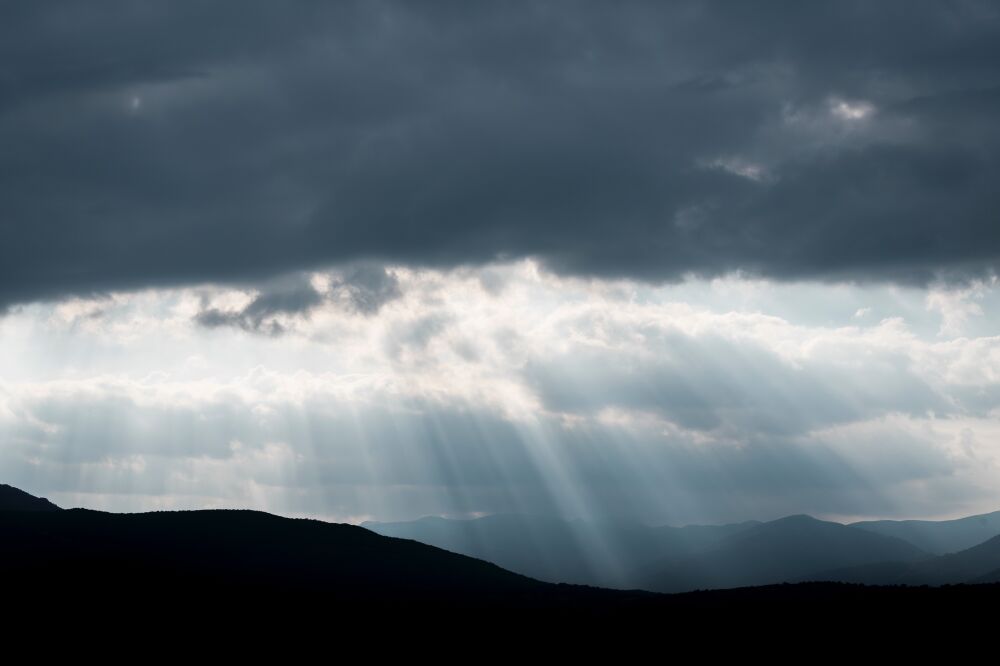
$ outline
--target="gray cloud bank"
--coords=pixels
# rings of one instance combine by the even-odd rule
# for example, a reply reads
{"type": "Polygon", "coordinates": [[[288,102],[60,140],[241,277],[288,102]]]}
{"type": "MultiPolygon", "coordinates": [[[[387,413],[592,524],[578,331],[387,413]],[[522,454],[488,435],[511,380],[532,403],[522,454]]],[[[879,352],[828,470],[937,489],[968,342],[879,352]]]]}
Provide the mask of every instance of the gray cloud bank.
{"type": "Polygon", "coordinates": [[[963,277],[993,271],[1000,255],[1000,156],[1000,8],[987,2],[560,3],[142,2],[7,2],[0,13],[0,305],[110,289],[210,281],[254,280],[335,263],[368,260],[445,266],[532,255],[559,272],[666,280],[740,270],[778,278],[923,281],[939,275],[963,277]]]}
{"type": "Polygon", "coordinates": [[[285,332],[285,327],[275,316],[283,315],[307,317],[316,308],[326,303],[333,303],[353,313],[363,315],[376,315],[383,305],[401,296],[397,276],[383,267],[361,265],[328,275],[329,287],[321,292],[304,273],[288,275],[269,281],[245,307],[237,310],[227,310],[211,307],[204,308],[195,315],[195,322],[207,328],[233,326],[251,332],[279,335],[285,332]]]}

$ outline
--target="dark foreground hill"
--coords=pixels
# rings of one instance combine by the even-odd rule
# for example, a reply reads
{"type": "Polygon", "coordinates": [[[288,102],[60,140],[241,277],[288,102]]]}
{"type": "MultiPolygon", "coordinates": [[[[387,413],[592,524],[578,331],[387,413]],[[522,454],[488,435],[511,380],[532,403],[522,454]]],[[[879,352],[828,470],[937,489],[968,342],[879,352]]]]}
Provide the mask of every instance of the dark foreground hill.
{"type": "MultiPolygon", "coordinates": [[[[0,512],[0,529],[5,547],[0,552],[0,570],[17,575],[16,584],[104,594],[111,590],[128,596],[153,593],[170,598],[203,585],[240,595],[248,584],[258,591],[302,594],[320,592],[341,599],[368,604],[470,599],[489,603],[531,601],[546,585],[484,562],[411,541],[385,538],[359,527],[308,520],[288,519],[256,511],[228,510],[114,514],[78,509],[44,513],[12,511],[0,512]]],[[[558,595],[546,594],[545,599],[556,599],[558,595]]]]}
{"type": "Polygon", "coordinates": [[[45,498],[36,497],[10,485],[0,484],[0,511],[8,510],[17,511],[57,511],[61,509],[45,498]]]}
{"type": "Polygon", "coordinates": [[[447,617],[450,621],[477,622],[489,617],[545,613],[552,618],[631,615],[655,602],[655,595],[643,592],[621,592],[580,586],[547,584],[506,570],[493,564],[409,540],[384,537],[358,526],[285,518],[257,511],[225,510],[116,514],[80,509],[41,511],[8,510],[0,505],[0,568],[7,607],[67,607],[116,613],[137,608],[146,614],[178,609],[186,616],[210,609],[221,616],[251,612],[277,619],[314,608],[327,620],[384,622],[387,613],[417,624],[447,617]]]}
{"type": "Polygon", "coordinates": [[[56,638],[73,626],[106,646],[127,635],[126,628],[171,628],[155,645],[197,629],[250,647],[279,628],[330,641],[377,633],[385,642],[402,631],[421,630],[424,644],[454,645],[455,631],[489,633],[492,646],[539,634],[580,647],[615,636],[631,640],[674,640],[708,632],[732,635],[758,629],[861,630],[877,622],[881,626],[981,622],[1000,598],[1000,585],[930,588],[878,588],[839,584],[787,585],[674,595],[665,595],[543,583],[478,560],[412,541],[381,536],[359,527],[280,517],[254,511],[205,511],[114,514],[77,509],[56,511],[0,510],[0,572],[7,631],[30,629],[56,638]]]}

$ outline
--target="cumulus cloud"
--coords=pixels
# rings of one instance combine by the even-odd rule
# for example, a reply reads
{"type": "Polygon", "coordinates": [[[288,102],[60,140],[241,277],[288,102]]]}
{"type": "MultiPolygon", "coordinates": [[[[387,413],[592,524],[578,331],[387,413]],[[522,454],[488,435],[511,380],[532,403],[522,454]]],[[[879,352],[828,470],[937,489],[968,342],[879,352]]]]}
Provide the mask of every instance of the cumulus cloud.
{"type": "MultiPolygon", "coordinates": [[[[927,295],[927,309],[939,312],[941,317],[940,335],[958,336],[963,333],[970,319],[985,314],[977,301],[983,298],[987,286],[979,280],[964,288],[958,289],[945,289],[939,288],[931,289],[927,295]]],[[[996,284],[995,276],[990,283],[996,284]]]]}
{"type": "MultiPolygon", "coordinates": [[[[426,266],[459,266],[530,256],[565,274],[668,280],[741,271],[784,279],[927,281],[939,274],[960,279],[992,273],[1000,254],[998,207],[998,9],[991,3],[840,2],[821,7],[781,2],[754,8],[726,2],[531,3],[416,5],[404,2],[312,4],[292,10],[263,2],[167,3],[153,7],[123,0],[95,5],[68,2],[6,3],[0,14],[3,69],[0,81],[0,306],[40,299],[215,281],[242,285],[355,260],[426,266]]],[[[360,292],[350,297],[360,312],[380,301],[360,292]]],[[[235,322],[254,328],[253,315],[235,322]]]]}

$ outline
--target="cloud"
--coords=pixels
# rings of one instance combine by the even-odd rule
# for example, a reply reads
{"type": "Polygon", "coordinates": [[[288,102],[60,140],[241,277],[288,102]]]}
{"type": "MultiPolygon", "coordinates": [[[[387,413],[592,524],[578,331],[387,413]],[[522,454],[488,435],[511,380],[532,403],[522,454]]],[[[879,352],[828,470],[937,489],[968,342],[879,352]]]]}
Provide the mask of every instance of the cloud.
{"type": "MultiPolygon", "coordinates": [[[[700,441],[682,428],[665,434],[655,424],[590,421],[568,425],[553,417],[510,419],[484,406],[459,399],[428,401],[401,391],[401,386],[345,396],[335,375],[289,376],[258,372],[229,383],[203,382],[199,387],[113,380],[36,385],[29,391],[0,390],[0,399],[12,417],[0,420],[0,432],[7,443],[0,454],[8,481],[72,497],[93,507],[95,490],[116,508],[244,506],[342,519],[354,515],[412,518],[429,513],[528,511],[569,515],[627,515],[656,522],[756,516],[788,511],[791,496],[801,509],[848,512],[881,510],[892,486],[917,481],[934,488],[956,469],[937,441],[896,432],[893,450],[906,456],[902,464],[888,465],[883,452],[867,450],[856,440],[878,436],[858,424],[850,437],[836,433],[809,441],[790,439],[755,439],[747,447],[700,441]],[[312,384],[311,396],[302,401],[293,385],[304,379],[312,384]]],[[[981,490],[970,486],[962,498],[967,500],[981,490]]]]}
{"type": "Polygon", "coordinates": [[[307,315],[314,308],[324,302],[324,297],[316,289],[305,275],[297,275],[269,285],[240,310],[228,311],[212,307],[202,310],[195,315],[195,321],[204,327],[213,328],[224,326],[235,326],[248,331],[279,335],[285,331],[284,325],[274,318],[279,315],[307,315]]]}
{"type": "Polygon", "coordinates": [[[725,437],[746,438],[799,435],[833,425],[861,421],[891,413],[905,413],[918,418],[930,412],[946,415],[955,407],[913,371],[905,354],[882,353],[862,364],[810,355],[796,360],[786,359],[757,341],[728,339],[724,336],[702,333],[697,336],[654,324],[642,327],[643,345],[638,348],[620,344],[610,347],[574,346],[561,354],[532,360],[526,367],[526,379],[539,393],[546,407],[555,411],[587,413],[611,407],[658,414],[661,418],[689,430],[714,431],[725,437]]]}
{"type": "MultiPolygon", "coordinates": [[[[154,8],[123,1],[92,6],[68,2],[15,4],[0,9],[0,37],[5,65],[0,82],[0,306],[66,296],[210,282],[257,283],[280,275],[361,261],[416,266],[462,266],[531,256],[559,273],[663,281],[741,271],[775,278],[924,283],[934,278],[965,279],[995,272],[1000,246],[995,216],[1000,153],[997,7],[983,2],[936,4],[840,2],[819,8],[786,2],[751,9],[724,2],[523,4],[417,6],[403,2],[310,4],[292,11],[263,2],[173,3],[154,8]]],[[[359,311],[380,301],[358,293],[352,299],[359,311]]]]}
{"type": "MultiPolygon", "coordinates": [[[[831,286],[729,279],[662,286],[553,276],[529,261],[483,269],[417,270],[396,266],[366,272],[357,282],[380,294],[389,274],[398,294],[375,313],[359,312],[342,289],[353,273],[295,275],[251,290],[208,287],[117,293],[98,300],[24,306],[0,321],[0,467],[12,482],[71,503],[120,510],[235,505],[332,518],[413,518],[424,514],[523,511],[580,516],[611,514],[658,522],[728,521],[806,511],[835,516],[936,516],[996,509],[1000,432],[1000,338],[995,336],[998,290],[985,282],[974,296],[982,311],[959,337],[940,336],[940,313],[927,309],[927,291],[886,286],[831,286]],[[238,324],[208,331],[196,317],[211,307],[229,313],[268,312],[259,325],[282,324],[284,335],[243,335],[238,324]],[[484,274],[503,288],[484,288],[484,274]]],[[[940,288],[945,302],[970,296],[940,288]]]]}
{"type": "Polygon", "coordinates": [[[330,289],[338,299],[360,314],[369,315],[377,314],[383,305],[396,299],[401,296],[398,279],[395,274],[382,267],[369,265],[362,265],[353,267],[332,278],[330,289]]]}
{"type": "Polygon", "coordinates": [[[278,335],[285,333],[291,318],[308,318],[315,309],[326,303],[335,303],[352,312],[368,316],[377,314],[383,305],[400,297],[399,282],[395,275],[383,267],[361,264],[337,273],[312,275],[300,273],[267,282],[248,303],[237,309],[224,309],[217,307],[205,307],[194,316],[195,322],[207,328],[234,326],[250,332],[278,335]],[[316,281],[324,286],[317,288],[316,281]]]}
{"type": "MultiPolygon", "coordinates": [[[[971,318],[984,315],[982,308],[975,299],[982,299],[987,288],[983,282],[974,282],[964,289],[944,289],[938,288],[930,290],[927,295],[927,309],[940,312],[942,320],[939,335],[958,335],[962,333],[971,318]]],[[[996,278],[992,278],[992,284],[996,285],[996,278]]]]}

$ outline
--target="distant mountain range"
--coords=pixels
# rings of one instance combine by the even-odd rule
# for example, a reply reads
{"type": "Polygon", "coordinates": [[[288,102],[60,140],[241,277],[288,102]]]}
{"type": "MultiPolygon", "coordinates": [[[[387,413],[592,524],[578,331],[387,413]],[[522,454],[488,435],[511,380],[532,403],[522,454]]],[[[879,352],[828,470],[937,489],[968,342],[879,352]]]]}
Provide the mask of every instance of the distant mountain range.
{"type": "Polygon", "coordinates": [[[465,520],[426,518],[409,522],[388,523],[368,522],[362,526],[384,535],[411,539],[496,563],[513,571],[547,581],[668,592],[761,585],[809,580],[831,580],[874,584],[968,582],[1000,569],[1000,556],[974,568],[946,564],[972,555],[959,553],[1000,534],[1000,512],[947,521],[873,521],[845,525],[804,516],[793,516],[765,523],[753,522],[715,526],[653,527],[635,523],[597,522],[508,514],[465,520]]]}
{"type": "Polygon", "coordinates": [[[872,533],[835,523],[822,521],[804,515],[793,516],[762,524],[724,539],[711,548],[679,560],[668,560],[648,569],[640,578],[640,588],[664,592],[679,592],[697,589],[728,588],[753,586],[810,579],[812,574],[834,568],[871,564],[890,561],[911,562],[926,558],[927,554],[905,541],[872,533]]]}
{"type": "Polygon", "coordinates": [[[503,567],[541,580],[627,589],[638,587],[637,570],[656,561],[676,559],[709,549],[725,538],[759,525],[755,522],[715,526],[660,527],[652,528],[638,523],[569,521],[551,517],[510,514],[499,514],[471,520],[454,520],[432,517],[410,522],[390,523],[365,522],[361,525],[382,535],[415,540],[449,550],[496,563],[503,567]]]}
{"type": "Polygon", "coordinates": [[[892,521],[888,520],[855,522],[851,526],[887,536],[903,539],[932,554],[939,555],[961,551],[984,542],[989,539],[1000,534],[1000,511],[991,513],[944,521],[928,521],[918,520],[892,521]]]}

